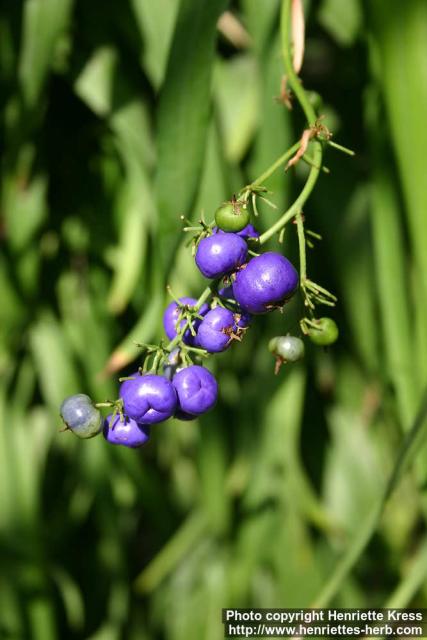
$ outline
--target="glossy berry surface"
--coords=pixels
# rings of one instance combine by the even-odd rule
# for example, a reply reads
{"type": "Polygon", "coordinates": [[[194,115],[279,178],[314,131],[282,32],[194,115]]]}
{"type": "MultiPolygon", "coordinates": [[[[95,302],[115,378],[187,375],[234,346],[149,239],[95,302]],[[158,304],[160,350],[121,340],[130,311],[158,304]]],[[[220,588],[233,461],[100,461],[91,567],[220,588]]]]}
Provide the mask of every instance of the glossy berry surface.
{"type": "Polygon", "coordinates": [[[235,317],[235,322],[237,327],[243,328],[247,327],[250,323],[252,319],[252,315],[242,310],[236,301],[234,296],[233,289],[232,285],[218,289],[218,294],[229,303],[234,303],[233,310],[235,317]]]}
{"type": "Polygon", "coordinates": [[[305,349],[304,343],[300,338],[293,336],[279,336],[272,339],[269,344],[269,348],[272,353],[286,362],[296,362],[304,357],[305,349]]]}
{"type": "Polygon", "coordinates": [[[234,202],[230,201],[225,203],[216,210],[215,215],[215,222],[218,228],[226,232],[240,232],[249,224],[249,211],[244,207],[244,203],[238,201],[234,202]]]}
{"type": "Polygon", "coordinates": [[[137,448],[142,446],[147,443],[150,437],[150,427],[147,425],[140,425],[132,419],[125,416],[122,422],[119,415],[113,416],[109,415],[104,422],[103,436],[110,444],[122,445],[131,448],[137,448]]]}
{"type": "Polygon", "coordinates": [[[123,401],[124,413],[130,418],[141,424],[152,424],[164,421],[173,415],[177,406],[177,399],[175,390],[170,381],[165,377],[159,375],[151,374],[139,375],[137,372],[132,378],[123,382],[120,388],[120,396],[123,401]]]}
{"type": "MultiPolygon", "coordinates": [[[[181,311],[178,305],[175,301],[172,301],[166,308],[163,315],[163,324],[166,335],[171,341],[175,338],[177,334],[178,319],[181,311]]],[[[179,298],[179,303],[192,307],[197,304],[197,300],[190,297],[183,297],[179,298]]],[[[191,345],[194,344],[194,337],[189,328],[185,332],[183,338],[184,343],[191,345]]],[[[203,304],[198,312],[199,315],[205,315],[209,309],[208,304],[203,304]]],[[[201,321],[200,319],[195,318],[193,322],[194,331],[196,331],[201,321]]],[[[185,324],[185,319],[182,319],[179,323],[179,328],[183,328],[185,324]]]]}
{"type": "Polygon", "coordinates": [[[250,260],[246,267],[237,273],[233,285],[234,298],[244,311],[254,314],[260,314],[265,313],[283,305],[286,300],[293,294],[298,284],[298,274],[289,260],[280,254],[273,252],[266,252],[250,260]]]}
{"type": "Polygon", "coordinates": [[[212,373],[205,368],[198,365],[193,365],[179,371],[174,377],[172,382],[177,393],[178,399],[178,410],[176,417],[183,419],[188,419],[187,415],[194,416],[201,415],[212,408],[216,402],[218,391],[218,386],[215,378],[212,373]]]}
{"type": "Polygon", "coordinates": [[[318,346],[327,346],[333,344],[337,340],[339,333],[338,328],[334,320],[333,319],[326,317],[315,320],[316,327],[308,327],[308,334],[311,341],[318,346]]]}
{"type": "Polygon", "coordinates": [[[208,237],[202,239],[199,243],[195,258],[196,263],[200,271],[205,277],[213,279],[232,272],[239,266],[245,262],[247,254],[247,245],[244,239],[233,233],[216,233],[208,237]]]}
{"type": "Polygon", "coordinates": [[[60,409],[60,414],[66,426],[76,435],[81,438],[91,438],[98,434],[102,429],[102,417],[101,412],[94,406],[90,397],[85,394],[77,394],[66,398],[62,403],[60,409]]]}
{"type": "Polygon", "coordinates": [[[222,307],[217,307],[207,313],[199,327],[196,339],[196,344],[211,353],[216,353],[221,352],[228,348],[232,341],[231,334],[236,330],[234,313],[229,310],[222,307]]]}

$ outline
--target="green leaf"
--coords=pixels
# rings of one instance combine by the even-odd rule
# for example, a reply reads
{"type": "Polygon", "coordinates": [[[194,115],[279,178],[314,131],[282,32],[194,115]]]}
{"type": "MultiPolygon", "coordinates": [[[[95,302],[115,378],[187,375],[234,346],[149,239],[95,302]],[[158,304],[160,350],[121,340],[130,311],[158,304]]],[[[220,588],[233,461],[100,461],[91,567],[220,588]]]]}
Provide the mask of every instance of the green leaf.
{"type": "Polygon", "coordinates": [[[194,547],[197,543],[205,534],[208,524],[208,520],[204,511],[193,511],[192,513],[176,532],[172,536],[165,545],[137,577],[135,583],[136,590],[141,593],[148,592],[154,590],[159,584],[194,547]]]}
{"type": "Polygon", "coordinates": [[[263,3],[262,10],[260,10],[260,5],[259,0],[243,0],[242,5],[244,13],[244,20],[246,25],[258,51],[261,53],[265,46],[268,45],[269,39],[274,28],[274,24],[278,19],[280,0],[270,0],[266,3],[263,3]]]}
{"type": "Polygon", "coordinates": [[[328,420],[331,431],[331,443],[325,469],[325,498],[328,509],[335,521],[341,525],[345,531],[351,532],[370,511],[378,493],[378,488],[384,482],[384,471],[381,464],[380,451],[378,440],[378,432],[370,432],[356,412],[343,407],[336,407],[329,412],[328,420]]]}
{"type": "Polygon", "coordinates": [[[423,0],[413,0],[409,3],[403,3],[398,0],[378,0],[369,4],[369,14],[372,18],[372,31],[378,51],[378,78],[383,90],[388,117],[401,180],[410,235],[415,261],[414,267],[420,279],[416,300],[416,305],[423,305],[425,311],[427,303],[427,253],[425,249],[425,239],[427,235],[427,191],[425,187],[425,150],[427,146],[427,129],[425,125],[425,115],[427,111],[427,57],[426,53],[427,31],[427,3],[423,0]]]}
{"type": "Polygon", "coordinates": [[[205,162],[204,160],[203,170],[200,181],[200,187],[197,200],[194,206],[194,217],[197,218],[202,212],[208,221],[213,215],[215,207],[223,202],[230,195],[227,191],[227,185],[224,173],[224,165],[223,150],[217,129],[214,123],[212,122],[209,129],[206,145],[205,162]]]}
{"type": "Polygon", "coordinates": [[[157,89],[161,86],[164,76],[174,26],[179,6],[179,0],[159,0],[149,3],[144,0],[131,0],[131,4],[136,20],[136,22],[143,39],[143,43],[141,55],[142,63],[151,81],[157,89]]]}
{"type": "Polygon", "coordinates": [[[253,56],[249,54],[243,54],[232,57],[230,61],[218,61],[215,74],[214,91],[219,114],[220,129],[222,136],[222,143],[227,161],[237,163],[241,161],[249,146],[258,123],[259,115],[260,90],[257,65],[253,56]]]}
{"type": "Polygon", "coordinates": [[[154,155],[153,144],[150,130],[151,124],[149,119],[145,102],[139,94],[139,87],[132,85],[128,78],[121,73],[121,67],[117,49],[109,45],[97,48],[85,65],[75,81],[74,88],[76,93],[98,116],[108,118],[111,128],[115,135],[117,146],[125,164],[136,163],[151,168],[154,162],[154,155]]]}
{"type": "Polygon", "coordinates": [[[2,632],[6,638],[23,638],[25,634],[24,631],[24,623],[19,600],[19,593],[18,591],[11,582],[9,576],[4,576],[0,582],[0,609],[2,612],[2,619],[1,626],[2,632]]]}
{"type": "Polygon", "coordinates": [[[393,178],[387,171],[386,163],[377,163],[372,189],[372,224],[375,255],[375,263],[378,286],[378,298],[380,306],[384,345],[387,359],[387,372],[394,385],[396,391],[401,424],[405,430],[409,427],[419,401],[420,396],[414,368],[413,330],[410,320],[411,309],[408,294],[408,275],[405,271],[406,258],[403,243],[403,236],[393,178]]]}
{"type": "Polygon", "coordinates": [[[339,232],[337,230],[335,238],[339,235],[340,240],[332,250],[336,253],[335,264],[340,266],[338,275],[342,293],[342,298],[346,308],[348,321],[351,327],[353,338],[358,350],[367,366],[372,370],[376,369],[378,356],[378,330],[375,306],[376,302],[372,289],[370,280],[373,272],[372,246],[369,225],[369,189],[367,185],[360,185],[354,191],[347,196],[348,201],[339,232]]]}
{"type": "Polygon", "coordinates": [[[61,567],[54,567],[51,572],[52,577],[56,584],[62,599],[67,618],[67,621],[71,629],[75,630],[79,630],[82,628],[84,620],[84,602],[79,588],[77,585],[67,572],[61,567]]]}
{"type": "Polygon", "coordinates": [[[159,259],[164,266],[170,264],[173,250],[177,243],[177,233],[180,228],[180,215],[189,213],[198,189],[207,135],[210,111],[211,82],[217,19],[226,4],[226,0],[182,0],[179,12],[165,79],[161,94],[158,115],[158,171],[156,181],[156,189],[159,212],[159,259]]]}
{"type": "Polygon", "coordinates": [[[48,182],[46,175],[40,175],[36,176],[27,184],[23,184],[23,180],[18,171],[18,175],[7,177],[4,184],[3,205],[3,209],[8,231],[8,239],[11,247],[15,250],[21,250],[32,240],[35,234],[47,217],[47,208],[46,199],[48,182]]]}
{"type": "Polygon", "coordinates": [[[6,338],[10,338],[10,330],[19,323],[24,314],[24,306],[18,295],[16,290],[13,285],[13,281],[10,275],[6,261],[4,256],[0,255],[0,289],[2,297],[2,303],[0,306],[0,336],[6,338]]]}
{"type": "Polygon", "coordinates": [[[108,300],[108,306],[113,313],[121,313],[127,305],[138,283],[143,278],[143,270],[147,241],[147,234],[150,224],[150,219],[153,215],[153,206],[148,181],[144,174],[141,170],[136,181],[137,176],[130,177],[124,185],[119,197],[118,206],[120,225],[120,235],[118,249],[115,253],[114,273],[108,300]]]}
{"type": "Polygon", "coordinates": [[[118,64],[118,57],[117,50],[110,46],[104,46],[97,49],[87,61],[85,65],[75,81],[74,87],[77,94],[98,116],[106,117],[112,109],[115,76],[118,64]]]}
{"type": "Polygon", "coordinates": [[[205,506],[206,515],[210,523],[210,530],[221,533],[227,530],[230,518],[230,502],[226,492],[226,479],[227,453],[224,440],[222,439],[216,424],[216,417],[214,413],[204,417],[203,422],[200,426],[201,430],[201,439],[199,455],[199,470],[201,487],[202,501],[205,506]]]}
{"type": "Polygon", "coordinates": [[[154,291],[151,289],[149,297],[150,301],[148,305],[144,307],[140,317],[130,331],[112,353],[105,366],[105,373],[112,374],[120,370],[135,359],[141,353],[141,349],[135,343],[150,342],[157,336],[159,328],[161,325],[161,316],[163,311],[164,293],[160,288],[154,291]]]}
{"type": "Polygon", "coordinates": [[[54,51],[60,37],[68,27],[74,0],[27,0],[24,5],[22,45],[19,69],[19,77],[27,108],[33,108],[37,105],[43,85],[45,81],[52,63],[54,51]]]}
{"type": "Polygon", "coordinates": [[[303,370],[297,366],[288,371],[281,384],[269,401],[263,420],[262,439],[260,451],[254,464],[256,472],[253,477],[253,481],[249,485],[245,500],[247,505],[254,507],[258,505],[269,498],[282,496],[286,486],[291,486],[293,495],[297,496],[298,508],[306,518],[322,527],[328,527],[327,518],[313,490],[303,467],[300,454],[300,435],[305,388],[305,375],[303,370]]]}
{"type": "MultiPolygon", "coordinates": [[[[280,84],[283,73],[283,63],[280,56],[280,42],[278,37],[272,39],[271,44],[259,61],[261,82],[260,99],[260,110],[262,116],[250,155],[249,162],[249,173],[251,180],[255,180],[277,158],[291,146],[294,140],[294,136],[288,111],[283,104],[278,103],[273,97],[280,95],[280,84]]],[[[274,192],[273,198],[278,207],[284,208],[289,199],[288,194],[290,177],[284,174],[284,170],[278,169],[266,182],[267,188],[274,192]]],[[[258,224],[265,229],[277,219],[277,211],[273,210],[260,201],[259,207],[262,212],[258,224]]]]}
{"type": "Polygon", "coordinates": [[[318,12],[318,19],[320,23],[332,36],[341,46],[351,46],[358,36],[361,28],[362,20],[362,10],[360,0],[324,0],[318,12]]]}
{"type": "Polygon", "coordinates": [[[61,327],[52,314],[47,313],[34,323],[30,332],[30,344],[44,399],[53,409],[59,411],[59,407],[64,398],[71,394],[79,391],[78,379],[73,364],[69,346],[61,327]]]}

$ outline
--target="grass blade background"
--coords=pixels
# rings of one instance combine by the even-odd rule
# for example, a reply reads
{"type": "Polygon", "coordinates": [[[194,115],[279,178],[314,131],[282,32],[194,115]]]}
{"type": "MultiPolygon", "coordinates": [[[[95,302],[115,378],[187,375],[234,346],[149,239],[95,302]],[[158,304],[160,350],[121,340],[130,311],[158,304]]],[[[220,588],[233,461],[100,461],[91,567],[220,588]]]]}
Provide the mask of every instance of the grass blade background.
{"type": "Polygon", "coordinates": [[[168,64],[159,104],[157,125],[158,135],[158,169],[156,181],[156,190],[159,213],[158,240],[159,259],[164,267],[170,266],[170,253],[177,245],[177,234],[181,226],[179,215],[189,215],[196,193],[203,159],[211,106],[210,95],[217,19],[226,4],[225,0],[202,1],[195,3],[190,0],[181,0],[174,36],[170,51],[168,64]]]}
{"type": "MultiPolygon", "coordinates": [[[[161,339],[167,281],[177,295],[198,295],[204,284],[181,232],[180,215],[211,218],[218,205],[258,176],[299,139],[306,122],[294,99],[291,112],[280,99],[283,68],[279,31],[279,1],[169,0],[107,4],[98,0],[25,0],[0,7],[0,135],[2,141],[0,235],[0,559],[5,570],[0,586],[1,633],[27,638],[221,640],[220,607],[306,607],[317,597],[348,607],[426,604],[424,501],[419,479],[425,468],[421,452],[378,518],[381,489],[409,429],[427,379],[427,332],[424,165],[426,93],[427,14],[424,2],[334,0],[306,3],[306,48],[301,77],[304,89],[338,142],[357,151],[353,159],[327,147],[323,158],[331,173],[323,173],[304,209],[307,228],[323,235],[307,255],[309,276],[338,295],[336,309],[319,308],[319,315],[331,314],[340,326],[340,340],[326,352],[306,342],[306,357],[300,365],[285,364],[277,377],[267,343],[274,335],[299,334],[298,322],[304,310],[298,295],[279,313],[256,318],[242,343],[208,361],[221,386],[216,410],[193,422],[170,421],[153,429],[151,445],[138,452],[106,445],[102,437],[84,442],[59,431],[58,408],[65,395],[81,390],[100,401],[117,395],[118,377],[136,370],[141,352],[136,343],[161,339]]],[[[260,204],[261,216],[252,222],[265,231],[300,192],[309,168],[302,163],[286,172],[280,165],[266,184],[277,210],[260,204]]],[[[273,237],[268,246],[298,261],[296,228],[289,224],[282,245],[273,237]]]]}

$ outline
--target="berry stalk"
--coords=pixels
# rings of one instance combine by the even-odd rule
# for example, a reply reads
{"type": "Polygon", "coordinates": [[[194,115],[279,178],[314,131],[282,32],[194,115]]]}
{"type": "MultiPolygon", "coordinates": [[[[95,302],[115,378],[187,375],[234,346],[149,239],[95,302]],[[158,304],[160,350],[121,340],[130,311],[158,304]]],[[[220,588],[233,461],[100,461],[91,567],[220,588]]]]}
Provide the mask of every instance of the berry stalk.
{"type": "MultiPolygon", "coordinates": [[[[298,77],[294,71],[291,52],[290,30],[291,20],[291,0],[283,0],[281,11],[281,37],[282,51],[287,81],[298,101],[306,117],[308,129],[316,129],[316,125],[317,117],[314,109],[308,99],[305,91],[298,77]]],[[[322,143],[315,135],[312,143],[314,147],[310,172],[306,182],[299,196],[283,215],[266,231],[259,237],[259,244],[262,245],[266,242],[274,235],[280,232],[287,223],[300,211],[313,190],[321,171],[323,151],[322,143]]],[[[305,244],[302,249],[305,262],[305,244]]],[[[298,151],[301,146],[299,143],[298,151]]]]}
{"type": "MultiPolygon", "coordinates": [[[[210,297],[215,292],[220,279],[214,280],[207,286],[199,297],[196,304],[194,308],[195,311],[199,310],[201,307],[210,297]]],[[[189,328],[191,321],[187,320],[183,325],[183,326],[174,338],[166,345],[165,350],[170,352],[181,342],[186,330],[189,328]]]]}
{"type": "MultiPolygon", "coordinates": [[[[305,91],[294,71],[291,58],[290,28],[291,0],[284,0],[282,4],[281,21],[282,52],[288,81],[306,117],[309,127],[315,127],[316,119],[316,114],[306,95],[305,91]]],[[[268,230],[264,232],[254,244],[262,246],[273,236],[281,231],[290,220],[301,212],[302,207],[311,193],[315,185],[322,167],[322,143],[317,139],[313,141],[314,149],[313,155],[310,159],[311,169],[305,185],[299,196],[289,208],[268,230]]],[[[293,145],[278,158],[259,176],[249,185],[242,189],[240,193],[247,193],[254,192],[259,187],[278,169],[286,163],[301,149],[301,140],[293,145]]],[[[208,300],[217,287],[218,280],[214,280],[211,284],[207,286],[198,299],[195,310],[199,309],[202,304],[208,300]]],[[[299,230],[299,245],[302,283],[306,280],[306,264],[305,241],[301,241],[299,230]]],[[[166,346],[166,350],[170,352],[179,344],[185,332],[190,325],[189,319],[173,340],[166,346]]],[[[304,239],[304,230],[302,234],[304,239]]]]}

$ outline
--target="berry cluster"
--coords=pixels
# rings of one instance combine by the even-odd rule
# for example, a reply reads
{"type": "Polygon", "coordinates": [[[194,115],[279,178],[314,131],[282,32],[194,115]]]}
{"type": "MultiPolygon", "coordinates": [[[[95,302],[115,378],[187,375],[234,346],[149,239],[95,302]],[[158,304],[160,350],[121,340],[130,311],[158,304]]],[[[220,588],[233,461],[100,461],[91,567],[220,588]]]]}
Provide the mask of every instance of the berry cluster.
{"type": "MultiPolygon", "coordinates": [[[[60,412],[66,427],[82,438],[90,438],[102,432],[108,442],[134,448],[145,444],[149,438],[151,425],[174,417],[181,420],[191,420],[210,410],[216,402],[219,387],[212,373],[200,364],[203,357],[225,351],[236,341],[241,341],[254,316],[281,309],[299,287],[303,303],[308,315],[300,320],[301,332],[317,345],[324,346],[332,344],[338,338],[338,329],[332,318],[315,318],[316,305],[334,306],[336,297],[307,276],[306,251],[321,236],[305,228],[302,209],[316,183],[321,171],[329,171],[322,164],[324,147],[329,146],[349,155],[354,155],[352,151],[331,141],[332,135],[315,112],[295,71],[289,34],[291,4],[286,2],[283,23],[283,53],[287,81],[306,116],[307,126],[300,139],[254,181],[217,209],[214,220],[208,225],[202,219],[198,227],[189,222],[186,231],[197,231],[193,243],[195,262],[202,275],[212,280],[198,300],[186,297],[175,299],[168,305],[163,316],[164,330],[170,342],[166,345],[141,345],[145,351],[141,368],[122,382],[117,401],[94,404],[88,396],[80,394],[69,397],[63,402],[60,412]],[[280,167],[287,169],[301,161],[310,166],[309,173],[302,191],[288,209],[261,236],[250,222],[248,203],[252,202],[253,214],[258,215],[257,200],[261,198],[267,205],[277,208],[266,197],[265,181],[280,167]],[[277,234],[281,243],[285,225],[295,221],[297,228],[300,263],[299,274],[289,260],[280,253],[269,251],[259,254],[260,247],[277,234]],[[102,405],[113,410],[104,421],[99,409],[102,405]],[[306,154],[310,146],[313,150],[313,156],[306,154]]],[[[304,343],[301,338],[287,335],[274,337],[268,345],[276,360],[275,373],[285,363],[298,361],[304,354],[304,343]]]]}
{"type": "MultiPolygon", "coordinates": [[[[213,280],[207,290],[207,294],[198,300],[188,297],[175,298],[164,311],[163,324],[166,335],[170,341],[168,345],[142,345],[145,350],[143,366],[130,376],[122,379],[117,401],[94,404],[87,395],[79,394],[67,398],[63,403],[60,411],[65,427],[81,438],[91,438],[102,431],[107,442],[133,448],[142,446],[150,439],[150,426],[173,417],[180,420],[192,420],[210,410],[216,403],[218,391],[217,381],[210,371],[199,364],[201,358],[227,350],[235,340],[240,341],[248,328],[254,315],[264,314],[283,307],[297,289],[299,281],[298,273],[289,260],[281,254],[273,251],[257,254],[250,247],[259,245],[259,234],[249,221],[247,201],[234,198],[217,209],[214,222],[191,228],[198,231],[194,239],[195,262],[202,275],[213,280]],[[103,421],[100,406],[112,407],[112,412],[103,421]]],[[[281,336],[271,340],[269,347],[276,358],[276,374],[283,362],[295,362],[304,356],[304,343],[299,337],[281,336]]],[[[306,319],[302,323],[303,330],[316,344],[325,345],[332,343],[337,337],[336,324],[330,319],[306,319]]]]}

